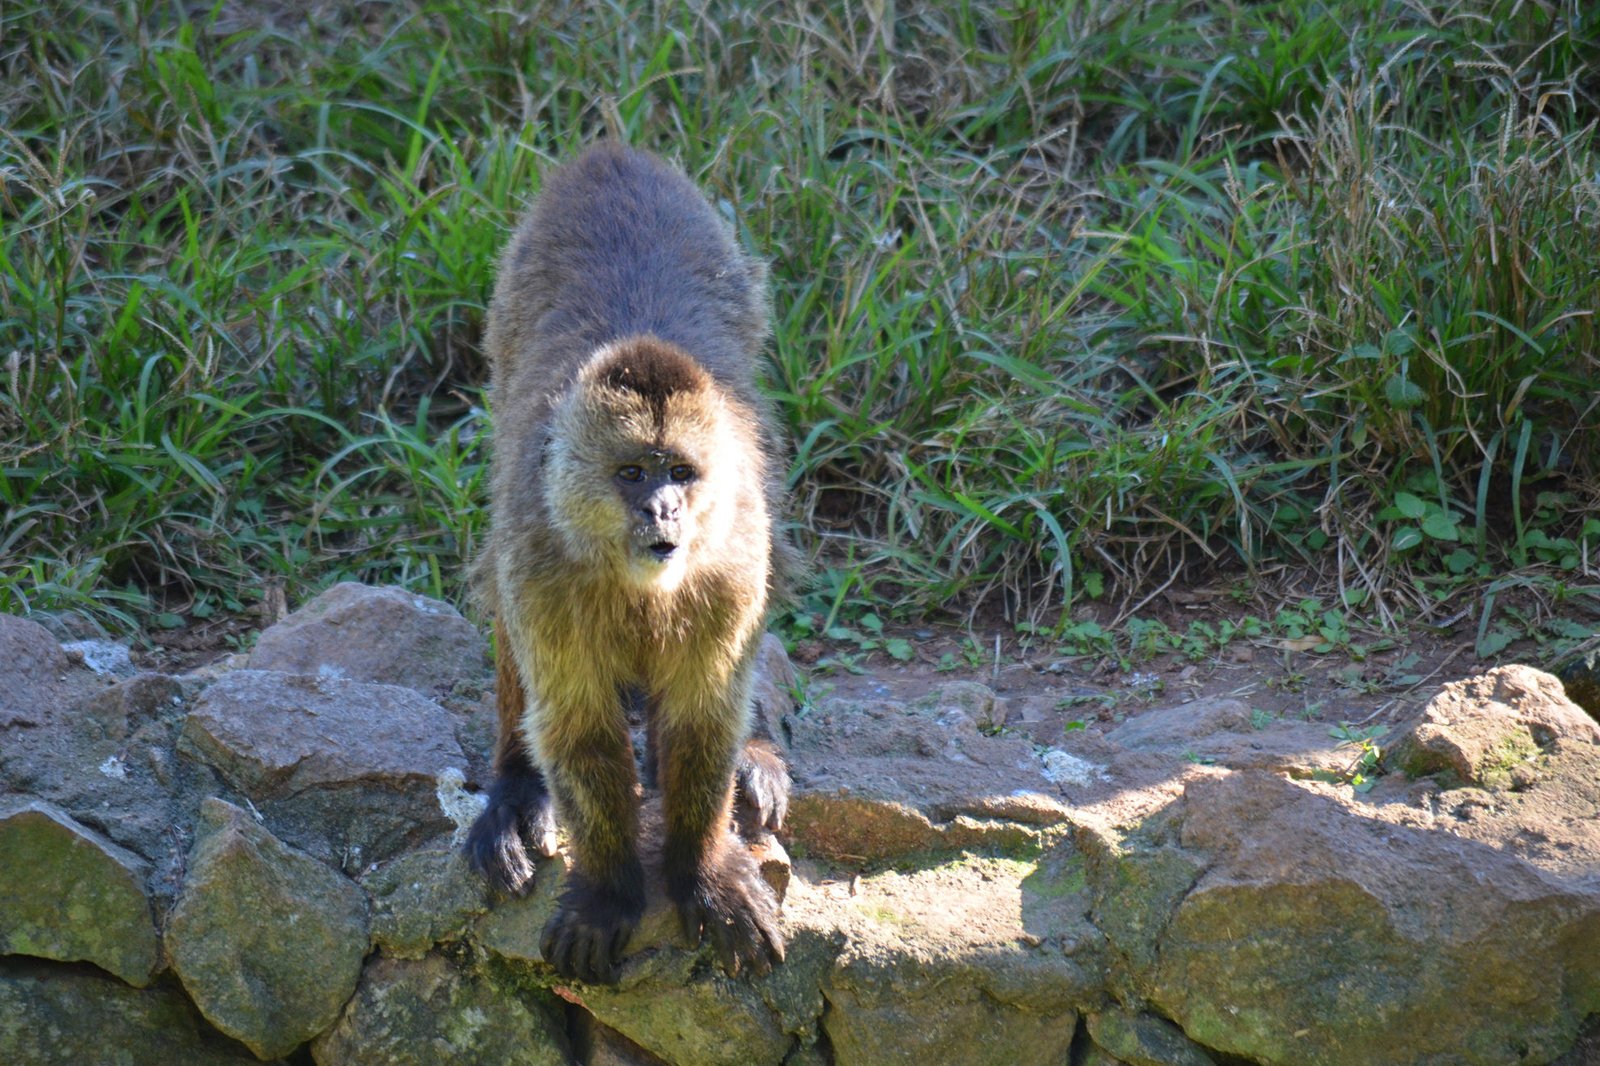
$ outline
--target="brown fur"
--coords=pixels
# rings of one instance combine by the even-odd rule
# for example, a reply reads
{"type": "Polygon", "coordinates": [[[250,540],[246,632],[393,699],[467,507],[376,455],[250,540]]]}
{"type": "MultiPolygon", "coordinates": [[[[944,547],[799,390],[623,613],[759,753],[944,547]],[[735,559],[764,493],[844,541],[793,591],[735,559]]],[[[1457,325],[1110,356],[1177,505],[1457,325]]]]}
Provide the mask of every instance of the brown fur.
{"type": "Polygon", "coordinates": [[[629,692],[642,694],[663,801],[662,864],[666,885],[692,938],[710,932],[728,970],[764,970],[784,953],[773,896],[729,831],[735,774],[756,822],[778,826],[788,783],[774,752],[744,753],[754,655],[785,552],[773,523],[778,488],[771,456],[772,433],[754,377],[767,319],[764,271],[739,250],[728,229],[685,177],[650,155],[602,143],[548,176],[543,193],[505,252],[488,322],[496,444],[492,477],[493,528],[482,578],[496,617],[500,734],[490,804],[468,837],[468,855],[494,883],[513,892],[524,888],[532,872],[520,840],[548,824],[551,793],[568,830],[573,861],[568,890],[544,934],[544,956],[568,976],[607,981],[645,902],[638,848],[637,780],[624,704],[629,692]]]}

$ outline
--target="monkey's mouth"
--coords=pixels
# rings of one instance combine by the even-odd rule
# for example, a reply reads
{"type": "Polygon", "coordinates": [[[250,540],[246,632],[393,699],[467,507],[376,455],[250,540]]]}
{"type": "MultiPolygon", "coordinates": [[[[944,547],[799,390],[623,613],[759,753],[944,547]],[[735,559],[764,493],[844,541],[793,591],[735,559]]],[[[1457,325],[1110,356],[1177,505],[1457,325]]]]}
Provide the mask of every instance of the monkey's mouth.
{"type": "Polygon", "coordinates": [[[664,523],[653,523],[636,527],[631,534],[631,553],[636,561],[652,571],[657,568],[676,561],[680,555],[684,540],[680,530],[664,523]]]}

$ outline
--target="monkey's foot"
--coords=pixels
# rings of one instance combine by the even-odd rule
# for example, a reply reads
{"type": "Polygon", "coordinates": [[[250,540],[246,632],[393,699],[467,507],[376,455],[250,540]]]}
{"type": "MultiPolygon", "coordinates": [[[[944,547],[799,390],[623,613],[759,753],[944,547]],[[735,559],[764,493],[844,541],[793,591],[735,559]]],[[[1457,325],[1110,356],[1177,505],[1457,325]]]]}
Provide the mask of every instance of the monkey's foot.
{"type": "Polygon", "coordinates": [[[735,770],[735,820],[742,836],[752,840],[762,829],[773,831],[781,829],[788,805],[791,781],[787,769],[775,746],[765,741],[751,739],[739,753],[735,770]]]}
{"type": "Polygon", "coordinates": [[[464,846],[469,863],[496,891],[519,896],[531,886],[534,868],[524,844],[525,836],[539,854],[549,858],[557,853],[556,825],[551,799],[541,776],[524,774],[504,774],[497,778],[490,790],[486,807],[469,830],[464,846]]]}
{"type": "Polygon", "coordinates": [[[598,884],[573,872],[556,912],[548,921],[542,933],[540,949],[542,956],[564,976],[594,983],[616,983],[617,965],[631,935],[638,925],[644,908],[642,873],[635,868],[635,875],[622,887],[598,884]]]}
{"type": "Polygon", "coordinates": [[[703,935],[711,939],[724,970],[732,977],[744,971],[759,976],[770,971],[773,964],[784,960],[785,942],[778,924],[779,907],[772,889],[761,876],[757,864],[738,842],[730,838],[715,859],[681,889],[674,888],[669,877],[669,886],[687,937],[698,945],[703,935]]]}

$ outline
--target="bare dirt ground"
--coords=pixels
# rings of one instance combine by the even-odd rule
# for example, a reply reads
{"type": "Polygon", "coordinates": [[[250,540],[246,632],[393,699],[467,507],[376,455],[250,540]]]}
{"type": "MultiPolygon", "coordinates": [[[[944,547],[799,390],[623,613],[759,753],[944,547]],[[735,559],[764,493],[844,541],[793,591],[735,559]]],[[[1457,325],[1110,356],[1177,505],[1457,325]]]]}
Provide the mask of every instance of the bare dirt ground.
{"type": "MultiPolygon", "coordinates": [[[[1003,619],[966,625],[929,625],[885,630],[885,637],[901,637],[911,646],[912,658],[901,662],[880,650],[861,653],[831,640],[801,641],[791,656],[807,676],[810,695],[909,700],[948,680],[963,679],[984,683],[1008,704],[1010,718],[1037,721],[1056,711],[1064,728],[1109,728],[1141,710],[1211,698],[1237,699],[1266,721],[1283,718],[1370,730],[1374,726],[1392,726],[1414,715],[1445,683],[1482,673],[1500,664],[1519,663],[1549,668],[1547,651],[1530,638],[1513,642],[1489,659],[1475,654],[1476,619],[1468,617],[1449,627],[1416,626],[1407,631],[1389,632],[1374,628],[1354,633],[1348,643],[1331,647],[1315,636],[1291,636],[1270,628],[1255,636],[1237,635],[1220,647],[1127,651],[1122,640],[1114,653],[1065,654],[1050,636],[1019,637],[1003,619]]],[[[1196,619],[1217,627],[1262,611],[1218,602],[1210,596],[1180,591],[1140,614],[1180,634],[1196,619]]]]}
{"type": "MultiPolygon", "coordinates": [[[[1445,628],[1418,625],[1397,633],[1373,627],[1352,632],[1349,642],[1331,647],[1315,636],[1293,637],[1271,627],[1258,635],[1237,635],[1220,646],[1174,650],[1131,649],[1121,635],[1115,651],[1067,655],[1050,635],[1020,636],[1008,620],[980,615],[966,623],[929,623],[885,629],[883,639],[904,639],[912,656],[903,662],[880,650],[863,651],[847,642],[824,639],[801,640],[790,651],[810,696],[913,700],[948,680],[971,680],[987,685],[1010,706],[1012,715],[1036,721],[1057,713],[1063,728],[1109,728],[1141,710],[1211,698],[1236,698],[1267,719],[1288,718],[1364,729],[1403,722],[1445,684],[1510,662],[1549,667],[1549,652],[1531,639],[1517,640],[1487,660],[1475,654],[1476,619],[1468,616],[1445,628]]],[[[252,646],[255,631],[280,619],[285,609],[280,603],[269,620],[252,615],[221,617],[147,635],[147,646],[134,648],[132,659],[142,669],[183,673],[252,646]]],[[[1246,617],[1273,618],[1278,610],[1234,603],[1210,588],[1170,588],[1139,615],[1181,635],[1197,620],[1218,628],[1246,617]]],[[[1098,620],[1092,605],[1076,621],[1098,620]]]]}

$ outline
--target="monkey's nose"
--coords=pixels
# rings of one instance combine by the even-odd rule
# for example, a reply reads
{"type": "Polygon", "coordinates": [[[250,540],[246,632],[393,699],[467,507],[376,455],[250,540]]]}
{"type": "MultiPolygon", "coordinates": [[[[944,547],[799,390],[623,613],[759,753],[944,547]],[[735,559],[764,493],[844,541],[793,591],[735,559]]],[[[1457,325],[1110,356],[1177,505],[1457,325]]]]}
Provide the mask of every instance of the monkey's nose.
{"type": "Polygon", "coordinates": [[[654,498],[646,501],[639,509],[642,516],[651,522],[658,525],[676,522],[679,518],[680,508],[678,501],[669,499],[654,498]]]}

